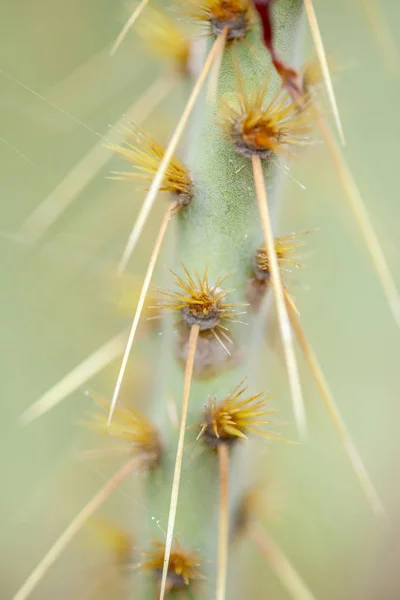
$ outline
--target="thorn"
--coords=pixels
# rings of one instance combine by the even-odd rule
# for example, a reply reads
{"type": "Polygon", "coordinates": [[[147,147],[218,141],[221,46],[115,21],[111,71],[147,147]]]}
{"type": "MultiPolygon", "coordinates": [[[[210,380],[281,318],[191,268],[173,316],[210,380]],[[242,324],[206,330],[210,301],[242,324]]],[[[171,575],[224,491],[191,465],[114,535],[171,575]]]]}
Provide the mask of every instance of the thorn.
{"type": "Polygon", "coordinates": [[[172,487],[167,530],[165,545],[165,551],[162,576],[160,588],[160,600],[164,600],[166,591],[167,580],[169,563],[173,541],[175,521],[177,509],[183,456],[184,442],[188,409],[189,397],[198,337],[200,329],[197,324],[191,327],[188,345],[188,352],[185,370],[183,391],[182,408],[179,436],[172,487]]]}
{"type": "Polygon", "coordinates": [[[364,11],[367,20],[368,20],[379,51],[386,66],[393,76],[399,76],[400,61],[399,50],[390,27],[385,18],[376,0],[359,0],[359,3],[364,11]]]}
{"type": "Polygon", "coordinates": [[[350,435],[343,421],[318,360],[305,334],[298,317],[292,305],[287,301],[287,307],[292,326],[305,358],[319,390],[322,398],[329,413],[340,440],[348,456],[352,468],[360,484],[364,494],[374,513],[381,518],[385,516],[385,510],[377,492],[372,483],[366,468],[350,435]]]}
{"type": "Polygon", "coordinates": [[[312,0],[304,0],[304,4],[308,20],[314,43],[320,64],[334,118],[340,139],[343,147],[346,143],[335,94],[324,47],[322,38],[317,19],[312,0]]]}
{"type": "Polygon", "coordinates": [[[97,511],[110,495],[127,477],[133,470],[137,468],[141,460],[141,456],[135,456],[120,469],[113,476],[85,506],[72,521],[56,541],[14,596],[12,600],[26,600],[31,594],[34,589],[73,538],[92,515],[97,511]]]}
{"type": "Polygon", "coordinates": [[[219,517],[218,540],[217,586],[216,600],[226,600],[226,586],[228,558],[229,536],[229,512],[228,507],[229,485],[229,446],[225,443],[220,443],[218,447],[220,490],[220,502],[219,517]]]}
{"type": "Polygon", "coordinates": [[[170,220],[173,215],[173,211],[174,205],[171,205],[167,210],[161,224],[161,226],[154,245],[144,280],[130,332],[117,380],[110,406],[107,425],[110,425],[119,395],[129,356],[131,351],[146,297],[164,237],[170,220]]]}
{"type": "Polygon", "coordinates": [[[281,549],[273,540],[264,528],[259,524],[254,522],[248,525],[248,536],[258,547],[267,560],[270,566],[285,588],[293,600],[316,600],[315,597],[308,588],[299,574],[289,561],[281,549]]]}
{"type": "MultiPolygon", "coordinates": [[[[212,331],[212,333],[215,338],[221,346],[226,352],[229,356],[231,356],[231,352],[229,350],[223,342],[219,336],[216,332],[214,328],[212,331]]],[[[221,331],[221,336],[223,333],[223,331],[221,331]]]]}
{"type": "MultiPolygon", "coordinates": [[[[207,88],[207,102],[215,104],[217,96],[218,90],[219,78],[223,56],[226,42],[226,38],[224,36],[224,44],[220,46],[219,52],[216,56],[211,72],[207,88]]],[[[226,36],[228,31],[228,27],[226,27],[226,36]]]]}
{"type": "Polygon", "coordinates": [[[124,26],[114,43],[110,52],[110,56],[114,56],[117,50],[125,38],[130,29],[138,18],[150,0],[142,0],[135,9],[130,17],[124,26]]]}
{"type": "Polygon", "coordinates": [[[274,291],[279,324],[292,399],[296,422],[300,436],[304,440],[307,436],[307,427],[304,403],[294,347],[292,332],[285,301],[285,297],[271,225],[267,195],[260,156],[254,155],[252,157],[253,172],[257,199],[268,259],[270,265],[271,279],[274,291]]]}
{"type": "Polygon", "coordinates": [[[145,120],[171,91],[176,83],[176,78],[164,75],[159,78],[128,108],[126,112],[89,151],[67,174],[62,180],[27,218],[20,228],[20,233],[27,242],[33,244],[37,243],[56,222],[78,196],[101,170],[111,159],[113,155],[106,146],[106,143],[118,145],[125,135],[124,127],[134,119],[139,123],[145,120]]]}
{"type": "Polygon", "coordinates": [[[56,406],[67,397],[82,386],[86,382],[98,372],[104,368],[123,353],[127,335],[127,331],[123,331],[105,344],[84,360],[71,371],[34,403],[18,418],[21,425],[26,425],[35,420],[56,406]]]}
{"type": "Polygon", "coordinates": [[[363,237],[367,249],[370,254],[371,260],[375,269],[381,286],[386,298],[389,308],[398,327],[400,330],[400,295],[388,265],[378,237],[373,226],[369,215],[358,187],[327,123],[323,116],[319,107],[316,107],[318,124],[332,158],[336,170],[342,185],[347,203],[353,213],[357,225],[363,237]]]}

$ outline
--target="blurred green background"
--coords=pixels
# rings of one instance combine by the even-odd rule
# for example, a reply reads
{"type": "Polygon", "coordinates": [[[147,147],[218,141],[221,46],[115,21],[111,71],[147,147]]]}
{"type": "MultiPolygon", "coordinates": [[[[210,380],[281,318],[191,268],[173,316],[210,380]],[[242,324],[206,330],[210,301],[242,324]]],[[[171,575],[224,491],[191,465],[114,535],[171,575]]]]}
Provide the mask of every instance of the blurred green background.
{"type": "MultiPolygon", "coordinates": [[[[68,522],[115,468],[117,461],[79,461],[81,448],[95,446],[97,440],[78,425],[88,403],[80,390],[40,420],[23,429],[17,419],[28,406],[85,357],[129,324],[130,313],[117,302],[124,290],[113,274],[143,194],[128,183],[106,180],[115,158],[94,178],[38,245],[31,245],[18,233],[22,224],[73,167],[165,69],[131,32],[113,59],[108,51],[132,8],[122,1],[91,0],[45,1],[2,0],[0,24],[0,176],[2,196],[0,214],[1,311],[0,316],[2,413],[0,444],[1,481],[0,598],[7,600],[14,592],[68,522]]],[[[294,274],[291,284],[306,329],[324,367],[338,403],[388,511],[387,525],[378,524],[366,506],[307,370],[303,369],[312,436],[308,447],[264,449],[254,468],[274,482],[279,490],[279,516],[264,518],[319,600],[399,599],[400,578],[396,557],[399,553],[399,361],[400,339],[349,211],[328,154],[319,143],[301,156],[291,172],[307,189],[286,178],[279,229],[283,233],[310,229],[305,255],[307,268],[294,274]]],[[[335,85],[347,140],[346,155],[368,206],[395,277],[400,286],[398,183],[400,58],[393,50],[384,55],[390,40],[379,19],[367,19],[370,1],[314,0],[326,46],[336,65],[335,85]]],[[[33,599],[84,597],[88,581],[97,577],[99,566],[107,563],[107,554],[87,532],[75,540],[36,590],[33,599]]],[[[166,528],[166,515],[150,515],[134,483],[127,483],[109,502],[103,512],[133,525],[136,517],[148,521],[149,535],[156,535],[166,528]]],[[[180,113],[187,90],[182,83],[143,124],[161,142],[166,140],[180,113]]],[[[256,597],[247,573],[254,560],[264,575],[261,558],[243,545],[234,558],[241,571],[237,597],[256,597]]],[[[144,340],[137,344],[126,389],[134,388],[137,374],[155,373],[152,356],[144,340]]],[[[131,272],[139,279],[144,272],[158,218],[154,219],[138,248],[131,272]]],[[[400,4],[393,0],[381,0],[379,17],[385,19],[400,48],[400,4]]],[[[96,387],[104,393],[111,392],[119,361],[96,377],[96,387]]],[[[266,598],[288,598],[272,574],[259,587],[266,598]]],[[[279,398],[279,419],[292,422],[289,398],[279,398]]],[[[278,390],[281,373],[267,387],[278,390]]],[[[147,384],[145,380],[140,402],[145,404],[147,384]]],[[[313,48],[307,36],[306,55],[313,48]]]]}

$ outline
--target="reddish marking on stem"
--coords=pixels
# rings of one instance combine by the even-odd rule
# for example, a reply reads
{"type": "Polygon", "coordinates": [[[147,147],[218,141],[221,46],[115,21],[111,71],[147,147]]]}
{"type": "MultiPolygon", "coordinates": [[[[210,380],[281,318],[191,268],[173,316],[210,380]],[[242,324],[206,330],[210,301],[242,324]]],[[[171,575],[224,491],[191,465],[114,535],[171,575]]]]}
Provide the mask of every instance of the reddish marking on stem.
{"type": "Polygon", "coordinates": [[[257,10],[260,16],[263,28],[263,37],[265,45],[271,56],[272,62],[276,70],[282,79],[282,84],[284,88],[286,88],[293,98],[295,102],[301,94],[301,91],[298,82],[298,72],[285,63],[280,57],[274,45],[274,34],[271,9],[274,0],[254,0],[255,7],[257,10]]]}

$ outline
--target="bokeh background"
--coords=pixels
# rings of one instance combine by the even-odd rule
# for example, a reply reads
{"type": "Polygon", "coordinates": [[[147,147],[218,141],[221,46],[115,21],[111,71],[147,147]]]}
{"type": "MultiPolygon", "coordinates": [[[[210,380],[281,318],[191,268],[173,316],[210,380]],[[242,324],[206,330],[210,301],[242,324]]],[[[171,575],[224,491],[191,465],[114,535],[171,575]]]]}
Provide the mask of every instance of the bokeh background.
{"type": "MultiPolygon", "coordinates": [[[[0,597],[8,600],[64,527],[116,467],[118,460],[82,460],[82,450],[96,445],[97,440],[80,425],[89,403],[80,389],[50,413],[25,428],[17,421],[23,411],[85,357],[128,326],[132,311],[132,292],[143,274],[160,214],[159,204],[136,253],[130,276],[118,282],[113,272],[143,195],[134,185],[105,178],[119,161],[113,159],[94,177],[38,244],[32,244],[19,232],[29,216],[75,166],[168,67],[149,52],[133,31],[112,59],[108,50],[133,8],[123,1],[93,0],[46,1],[2,0],[0,24],[0,161],[1,377],[0,461],[1,477],[0,597]]],[[[400,339],[351,216],[327,152],[318,143],[297,160],[292,173],[307,189],[286,178],[279,227],[281,233],[311,229],[304,255],[307,268],[294,274],[291,284],[306,329],[324,367],[342,412],[388,510],[387,524],[377,523],[366,506],[307,370],[303,368],[312,435],[308,447],[269,449],[272,510],[266,510],[265,521],[320,600],[396,600],[400,594],[400,577],[396,563],[399,552],[399,361],[400,339]]],[[[400,62],[400,4],[394,0],[314,1],[326,44],[335,66],[335,85],[347,139],[346,155],[370,211],[394,274],[400,286],[398,182],[400,62]]],[[[110,559],[110,550],[89,527],[76,538],[32,596],[37,600],[84,598],[110,559]]],[[[101,513],[134,529],[135,519],[147,520],[149,533],[155,536],[166,528],[166,514],[151,515],[133,481],[111,498],[101,513]]],[[[144,337],[136,346],[125,390],[135,389],[136,405],[146,406],[149,383],[158,371],[144,337]]],[[[161,141],[166,141],[181,111],[188,87],[181,83],[142,124],[161,141]]],[[[241,569],[238,594],[254,597],[248,565],[256,563],[263,578],[266,571],[256,551],[241,549],[235,560],[241,569]]],[[[95,378],[96,389],[110,393],[118,369],[118,360],[95,378]]],[[[260,586],[264,597],[285,600],[286,593],[271,573],[260,586]]],[[[292,421],[289,398],[280,398],[281,420],[292,421]]],[[[279,386],[279,374],[267,384],[274,390],[279,386]]],[[[304,55],[309,55],[312,45],[307,35],[304,55]]],[[[121,597],[103,587],[104,597],[121,597]]],[[[262,472],[262,459],[254,467],[262,472]]]]}

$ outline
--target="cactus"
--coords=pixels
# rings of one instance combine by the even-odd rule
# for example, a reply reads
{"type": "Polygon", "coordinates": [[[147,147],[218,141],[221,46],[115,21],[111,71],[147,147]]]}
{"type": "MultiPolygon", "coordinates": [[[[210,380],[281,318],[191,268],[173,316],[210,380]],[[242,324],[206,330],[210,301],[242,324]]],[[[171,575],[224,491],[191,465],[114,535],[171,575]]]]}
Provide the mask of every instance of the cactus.
{"type": "MultiPolygon", "coordinates": [[[[14,600],[26,600],[84,525],[96,523],[96,514],[114,490],[129,478],[141,483],[142,500],[135,505],[135,514],[122,531],[109,524],[105,529],[115,568],[112,576],[124,584],[117,596],[145,599],[176,597],[231,599],[243,595],[236,588],[235,568],[230,562],[242,540],[249,540],[259,549],[287,594],[296,600],[311,600],[318,597],[264,526],[259,516],[262,494],[249,474],[257,452],[266,447],[285,447],[288,458],[309,443],[305,404],[295,346],[296,341],[310,370],[355,477],[372,511],[382,517],[385,509],[339,412],[322,368],[305,333],[286,275],[286,269],[301,267],[297,253],[306,241],[306,232],[281,236],[276,225],[286,161],[305,155],[320,132],[332,156],[344,191],[362,232],[395,320],[399,322],[397,290],[358,190],[329,125],[319,94],[324,82],[341,142],[345,139],[313,4],[308,0],[179,0],[175,9],[181,20],[172,22],[170,12],[145,0],[139,3],[110,50],[114,57],[133,23],[153,50],[167,56],[174,69],[164,81],[181,81],[192,90],[167,147],[151,137],[134,113],[129,129],[106,140],[107,151],[119,159],[109,178],[144,184],[146,195],[117,267],[117,281],[125,280],[152,209],[164,211],[143,282],[136,285],[132,328],[114,337],[21,415],[24,425],[36,419],[77,389],[85,390],[90,413],[82,425],[110,442],[103,454],[129,457],[70,523],[15,595],[14,600]],[[129,360],[141,334],[146,344],[154,382],[144,400],[124,401],[124,382],[134,362],[129,360]],[[122,363],[110,398],[85,388],[88,380],[122,354],[122,363]],[[285,376],[280,390],[266,389],[266,381],[277,379],[264,355],[265,342],[270,339],[285,376]],[[313,32],[319,63],[307,63],[299,53],[306,16],[313,32]],[[297,427],[287,432],[274,414],[285,397],[292,400],[292,417],[297,427]],[[143,506],[147,515],[163,515],[163,524],[149,534],[148,522],[139,514],[143,506]],[[190,21],[206,34],[192,46],[190,21]],[[157,207],[159,192],[166,192],[166,205],[157,207]],[[135,574],[130,579],[126,568],[134,566],[135,574]]],[[[50,224],[46,205],[24,224],[21,231],[36,242],[50,224]]],[[[103,147],[91,155],[98,169],[106,163],[103,147]]],[[[108,580],[94,594],[117,597],[108,580]]],[[[261,577],[254,566],[254,579],[261,577]]]]}

